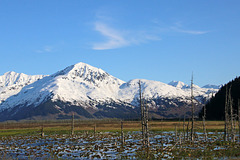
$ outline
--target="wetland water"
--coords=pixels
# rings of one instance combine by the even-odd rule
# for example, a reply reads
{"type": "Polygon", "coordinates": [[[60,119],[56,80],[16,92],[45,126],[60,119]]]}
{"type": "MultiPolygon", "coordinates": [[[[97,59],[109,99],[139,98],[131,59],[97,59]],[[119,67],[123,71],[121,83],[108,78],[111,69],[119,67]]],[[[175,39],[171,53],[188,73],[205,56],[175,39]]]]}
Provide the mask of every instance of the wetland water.
{"type": "MultiPolygon", "coordinates": [[[[72,136],[66,135],[46,135],[42,137],[38,135],[24,136],[5,136],[0,138],[0,155],[6,159],[80,159],[140,159],[138,158],[147,159],[152,159],[187,158],[198,158],[202,159],[206,158],[217,159],[221,158],[225,159],[228,157],[240,157],[239,142],[231,143],[222,141],[223,136],[223,132],[208,132],[208,137],[206,142],[202,133],[195,133],[195,143],[190,143],[187,139],[187,134],[183,135],[180,131],[176,136],[174,132],[150,132],[150,148],[148,149],[144,148],[142,144],[141,137],[142,136],[141,132],[135,131],[130,132],[125,132],[125,142],[123,146],[120,137],[120,133],[116,132],[98,132],[96,135],[84,133],[72,136]]],[[[237,141],[238,137],[236,137],[237,141]]]]}

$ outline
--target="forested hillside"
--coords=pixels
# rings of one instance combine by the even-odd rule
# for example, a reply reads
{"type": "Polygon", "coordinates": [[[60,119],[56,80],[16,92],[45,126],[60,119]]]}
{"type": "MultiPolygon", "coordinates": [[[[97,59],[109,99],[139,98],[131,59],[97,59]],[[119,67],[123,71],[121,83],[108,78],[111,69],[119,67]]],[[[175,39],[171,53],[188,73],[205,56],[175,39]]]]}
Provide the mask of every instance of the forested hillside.
{"type": "MultiPolygon", "coordinates": [[[[231,103],[232,103],[233,109],[233,114],[237,114],[238,106],[240,102],[240,77],[236,77],[235,79],[229,82],[220,88],[220,90],[216,93],[214,97],[213,96],[210,100],[206,105],[206,119],[209,120],[224,120],[224,115],[226,98],[226,94],[227,92],[227,97],[231,97],[231,101],[231,102],[229,100],[230,98],[228,98],[227,103],[231,103]]],[[[202,110],[199,115],[200,119],[202,117],[203,111],[204,110],[202,110]]],[[[229,111],[230,113],[230,110],[229,111]]]]}

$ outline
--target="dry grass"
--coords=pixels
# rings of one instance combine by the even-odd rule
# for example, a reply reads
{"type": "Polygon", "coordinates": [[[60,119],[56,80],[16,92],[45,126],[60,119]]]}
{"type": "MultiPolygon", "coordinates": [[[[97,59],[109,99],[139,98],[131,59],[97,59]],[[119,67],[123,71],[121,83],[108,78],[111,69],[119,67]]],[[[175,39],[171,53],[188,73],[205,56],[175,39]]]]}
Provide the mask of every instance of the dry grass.
{"type": "MultiPolygon", "coordinates": [[[[58,121],[34,121],[12,122],[4,122],[0,123],[0,136],[22,134],[35,134],[39,132],[44,125],[44,131],[50,133],[68,133],[71,129],[71,120],[60,120],[58,121]]],[[[98,132],[101,131],[120,131],[120,121],[115,119],[109,119],[105,120],[75,120],[75,126],[74,128],[75,132],[92,131],[95,125],[98,132]]],[[[149,121],[149,126],[150,130],[155,131],[168,131],[175,130],[175,126],[179,130],[183,130],[183,121],[149,121]]],[[[206,121],[206,128],[210,131],[220,131],[224,129],[224,121],[206,121]]],[[[141,125],[140,121],[124,121],[124,131],[141,131],[141,125]]],[[[196,130],[202,131],[202,121],[196,121],[196,130]]],[[[185,122],[185,129],[186,129],[188,122],[185,122]]],[[[190,129],[191,122],[189,122],[189,127],[190,129]]]]}

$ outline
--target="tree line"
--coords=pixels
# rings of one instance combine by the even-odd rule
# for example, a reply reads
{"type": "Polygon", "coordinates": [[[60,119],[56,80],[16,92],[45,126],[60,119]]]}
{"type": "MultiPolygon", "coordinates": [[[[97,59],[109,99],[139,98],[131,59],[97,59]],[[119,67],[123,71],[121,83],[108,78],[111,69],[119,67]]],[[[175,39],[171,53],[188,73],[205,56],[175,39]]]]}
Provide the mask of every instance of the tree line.
{"type": "MultiPolygon", "coordinates": [[[[238,109],[240,102],[240,77],[236,77],[236,78],[226,84],[220,88],[220,89],[207,103],[205,107],[206,111],[206,120],[225,120],[226,114],[226,112],[230,115],[232,114],[234,116],[238,115],[238,109]],[[231,106],[226,110],[226,105],[231,106]],[[232,111],[231,109],[232,107],[232,111]]],[[[204,109],[201,109],[203,110],[199,113],[199,117],[202,117],[204,112],[204,109]]]]}

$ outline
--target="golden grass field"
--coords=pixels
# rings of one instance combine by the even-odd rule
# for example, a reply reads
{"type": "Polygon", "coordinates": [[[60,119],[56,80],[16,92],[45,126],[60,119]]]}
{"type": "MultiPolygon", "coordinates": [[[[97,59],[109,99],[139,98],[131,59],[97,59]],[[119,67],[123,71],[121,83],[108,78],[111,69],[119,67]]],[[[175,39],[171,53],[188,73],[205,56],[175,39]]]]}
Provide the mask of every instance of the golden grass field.
{"type": "MultiPolygon", "coordinates": [[[[4,122],[0,123],[0,136],[20,135],[33,134],[38,134],[43,127],[45,133],[54,134],[66,133],[66,134],[70,132],[71,128],[71,120],[58,120],[56,121],[33,121],[11,122],[4,122]]],[[[121,121],[116,119],[108,119],[106,120],[74,120],[74,129],[75,133],[82,132],[92,132],[96,125],[96,132],[108,132],[110,131],[115,132],[120,131],[121,125],[121,121]]],[[[183,121],[149,121],[149,131],[173,131],[176,129],[183,130],[183,121]]],[[[141,121],[123,121],[123,131],[141,131],[141,121]]],[[[224,121],[206,121],[206,129],[209,131],[223,131],[224,127],[224,121]]],[[[202,121],[195,121],[195,130],[202,132],[202,121]]],[[[187,126],[191,127],[191,122],[186,121],[184,128],[186,131],[187,126]]]]}

